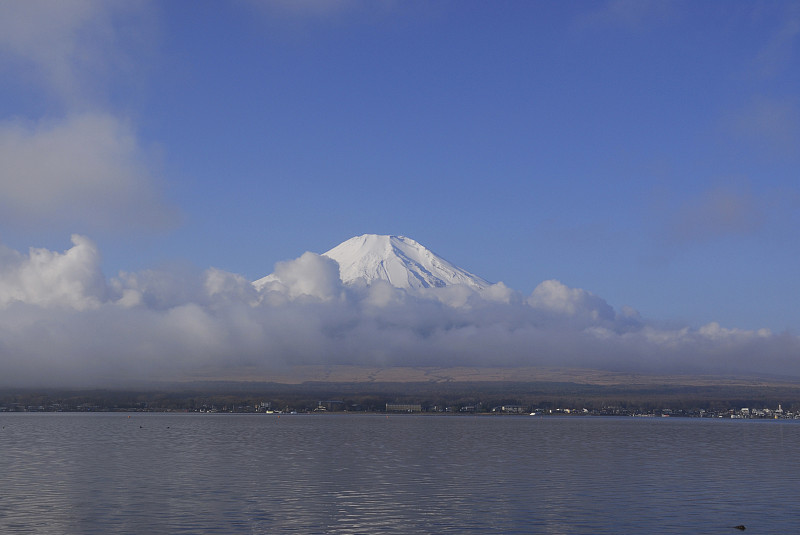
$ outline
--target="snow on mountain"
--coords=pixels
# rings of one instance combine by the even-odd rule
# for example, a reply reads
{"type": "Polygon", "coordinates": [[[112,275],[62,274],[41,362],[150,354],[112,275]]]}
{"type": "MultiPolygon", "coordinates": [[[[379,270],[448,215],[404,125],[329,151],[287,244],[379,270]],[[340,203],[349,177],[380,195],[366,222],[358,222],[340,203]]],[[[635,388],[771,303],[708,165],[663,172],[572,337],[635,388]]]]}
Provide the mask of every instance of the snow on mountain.
{"type": "MultiPolygon", "coordinates": [[[[492,286],[489,282],[454,265],[429,250],[412,239],[400,236],[365,234],[345,241],[322,255],[336,261],[339,265],[341,279],[346,285],[364,281],[367,285],[377,280],[387,281],[393,286],[399,288],[419,288],[442,287],[461,284],[480,290],[492,286]]],[[[258,280],[253,283],[258,288],[277,280],[274,274],[258,280]]]]}
{"type": "Polygon", "coordinates": [[[365,234],[346,241],[323,254],[339,263],[341,280],[347,284],[363,279],[368,283],[377,280],[384,280],[399,288],[417,288],[442,287],[457,284],[464,284],[477,289],[489,287],[489,282],[454,265],[435,254],[417,242],[407,237],[365,234]]]}

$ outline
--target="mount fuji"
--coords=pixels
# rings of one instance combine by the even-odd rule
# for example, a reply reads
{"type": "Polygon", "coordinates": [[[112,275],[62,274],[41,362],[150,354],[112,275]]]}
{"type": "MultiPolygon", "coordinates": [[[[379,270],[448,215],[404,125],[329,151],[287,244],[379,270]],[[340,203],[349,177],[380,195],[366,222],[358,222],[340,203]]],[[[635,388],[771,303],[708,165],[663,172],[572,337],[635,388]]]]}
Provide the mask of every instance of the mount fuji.
{"type": "MultiPolygon", "coordinates": [[[[321,255],[334,260],[338,263],[342,282],[349,285],[362,282],[368,285],[378,280],[387,281],[397,289],[443,287],[462,284],[477,290],[481,290],[491,286],[490,282],[456,266],[442,258],[412,239],[402,236],[366,234],[349,239],[321,255]]],[[[277,279],[274,274],[255,281],[254,285],[259,288],[277,279]]]]}

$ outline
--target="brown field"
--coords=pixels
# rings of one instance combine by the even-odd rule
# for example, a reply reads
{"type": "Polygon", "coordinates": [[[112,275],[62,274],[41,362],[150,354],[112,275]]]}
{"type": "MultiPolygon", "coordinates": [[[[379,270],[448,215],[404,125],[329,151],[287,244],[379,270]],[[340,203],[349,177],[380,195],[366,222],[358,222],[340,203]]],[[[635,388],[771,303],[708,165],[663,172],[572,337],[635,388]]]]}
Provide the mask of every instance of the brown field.
{"type": "Polygon", "coordinates": [[[278,371],[265,373],[263,370],[223,377],[201,374],[188,378],[189,381],[218,380],[245,382],[264,382],[294,385],[312,382],[335,383],[488,383],[503,382],[526,383],[567,383],[603,386],[729,386],[756,387],[800,387],[800,379],[770,377],[742,376],[681,375],[644,374],[584,369],[525,367],[521,368],[419,367],[378,367],[309,365],[289,367],[278,371]]]}

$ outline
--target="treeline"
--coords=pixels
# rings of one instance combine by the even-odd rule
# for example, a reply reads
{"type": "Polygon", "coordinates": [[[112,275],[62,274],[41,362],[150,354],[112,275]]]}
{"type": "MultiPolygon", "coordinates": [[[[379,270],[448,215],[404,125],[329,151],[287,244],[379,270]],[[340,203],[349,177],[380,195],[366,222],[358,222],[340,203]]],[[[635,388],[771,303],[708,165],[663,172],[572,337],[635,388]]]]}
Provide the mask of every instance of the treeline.
{"type": "Polygon", "coordinates": [[[510,406],[544,409],[568,408],[598,410],[609,407],[648,411],[667,408],[678,410],[725,410],[746,407],[761,408],[782,406],[785,410],[800,411],[800,388],[781,386],[619,386],[611,386],[570,383],[461,382],[393,383],[306,383],[298,385],[263,383],[206,382],[154,385],[137,389],[82,390],[30,389],[0,390],[0,410],[10,411],[21,410],[172,410],[181,411],[212,410],[242,412],[273,410],[384,411],[387,403],[419,404],[426,410],[439,410],[488,412],[497,407],[510,406]]]}

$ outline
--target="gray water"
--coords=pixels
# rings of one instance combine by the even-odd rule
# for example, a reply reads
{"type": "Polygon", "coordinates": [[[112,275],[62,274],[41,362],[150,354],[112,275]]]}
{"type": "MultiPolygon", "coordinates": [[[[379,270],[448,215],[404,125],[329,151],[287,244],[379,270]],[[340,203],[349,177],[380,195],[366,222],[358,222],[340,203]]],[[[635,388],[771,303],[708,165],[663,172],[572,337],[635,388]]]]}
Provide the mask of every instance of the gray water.
{"type": "Polygon", "coordinates": [[[507,533],[580,534],[741,533],[733,527],[745,524],[748,533],[800,533],[800,422],[680,419],[562,418],[466,416],[140,414],[109,413],[103,414],[0,414],[0,533],[368,533],[507,533]]]}

